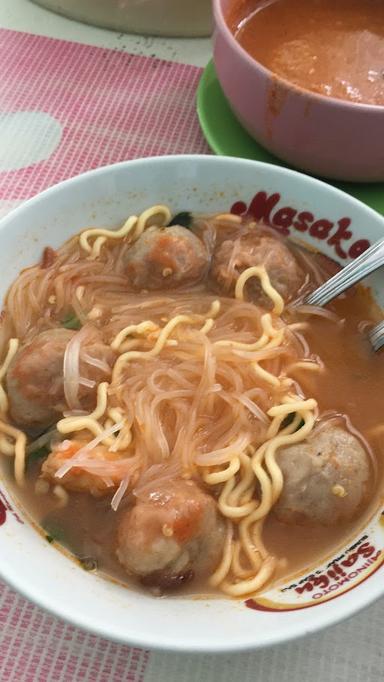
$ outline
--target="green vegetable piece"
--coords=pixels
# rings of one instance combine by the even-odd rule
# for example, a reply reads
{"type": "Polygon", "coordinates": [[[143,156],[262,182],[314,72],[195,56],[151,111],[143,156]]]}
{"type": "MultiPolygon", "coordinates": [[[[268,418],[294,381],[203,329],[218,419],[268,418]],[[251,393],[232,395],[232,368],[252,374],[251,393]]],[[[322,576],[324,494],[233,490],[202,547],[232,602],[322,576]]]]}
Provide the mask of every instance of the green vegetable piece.
{"type": "MultiPolygon", "coordinates": [[[[293,421],[296,415],[295,411],[292,413],[288,414],[283,421],[281,425],[281,429],[283,429],[290,425],[293,421]]],[[[299,430],[304,424],[305,423],[303,419],[301,419],[295,431],[295,432],[299,430]]]]}
{"type": "Polygon", "coordinates": [[[49,543],[58,542],[65,545],[66,544],[65,539],[65,531],[60,525],[53,521],[48,520],[42,524],[42,526],[46,534],[46,538],[49,543]]]}
{"type": "Polygon", "coordinates": [[[38,461],[47,457],[50,451],[50,450],[47,446],[43,446],[39,448],[38,448],[29,454],[27,460],[27,467],[28,467],[38,461]]]}
{"type": "Polygon", "coordinates": [[[64,328],[72,330],[79,330],[82,326],[81,322],[80,321],[77,316],[73,314],[68,314],[61,322],[61,324],[64,328]]]}
{"type": "Polygon", "coordinates": [[[283,429],[290,425],[293,421],[295,417],[296,413],[294,412],[290,413],[289,413],[282,422],[280,428],[283,429]]]}
{"type": "Polygon", "coordinates": [[[186,212],[181,212],[175,215],[170,222],[168,226],[179,225],[184,227],[188,229],[191,228],[193,220],[193,216],[192,216],[191,212],[185,211],[186,212]]]}

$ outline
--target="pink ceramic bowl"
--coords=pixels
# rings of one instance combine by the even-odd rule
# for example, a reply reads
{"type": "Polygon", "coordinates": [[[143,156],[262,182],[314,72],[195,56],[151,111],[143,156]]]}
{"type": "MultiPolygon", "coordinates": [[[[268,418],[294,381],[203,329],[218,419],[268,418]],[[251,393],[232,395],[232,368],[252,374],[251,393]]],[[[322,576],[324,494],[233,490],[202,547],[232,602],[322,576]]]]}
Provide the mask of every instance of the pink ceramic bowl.
{"type": "Polygon", "coordinates": [[[234,38],[226,23],[225,17],[232,0],[213,0],[215,22],[214,45],[214,62],[221,86],[236,116],[248,132],[259,142],[276,156],[298,168],[317,175],[342,180],[369,182],[384,180],[384,106],[363,105],[322,96],[300,88],[276,76],[251,57],[234,38]]]}

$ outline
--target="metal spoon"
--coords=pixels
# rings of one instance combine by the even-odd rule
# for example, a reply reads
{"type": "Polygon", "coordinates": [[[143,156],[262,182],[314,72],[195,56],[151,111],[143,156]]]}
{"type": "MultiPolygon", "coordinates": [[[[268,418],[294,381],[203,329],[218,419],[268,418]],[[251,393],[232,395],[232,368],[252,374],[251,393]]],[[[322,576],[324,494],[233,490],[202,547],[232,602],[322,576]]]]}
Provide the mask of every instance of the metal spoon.
{"type": "MultiPolygon", "coordinates": [[[[375,243],[360,256],[350,263],[304,299],[303,303],[311,305],[323,306],[376,270],[384,264],[384,238],[375,243]]],[[[384,344],[384,321],[375,326],[368,334],[369,339],[375,352],[379,350],[384,344]]]]}
{"type": "Polygon", "coordinates": [[[368,337],[370,341],[375,352],[379,351],[384,345],[384,321],[379,323],[368,332],[368,337]]]}

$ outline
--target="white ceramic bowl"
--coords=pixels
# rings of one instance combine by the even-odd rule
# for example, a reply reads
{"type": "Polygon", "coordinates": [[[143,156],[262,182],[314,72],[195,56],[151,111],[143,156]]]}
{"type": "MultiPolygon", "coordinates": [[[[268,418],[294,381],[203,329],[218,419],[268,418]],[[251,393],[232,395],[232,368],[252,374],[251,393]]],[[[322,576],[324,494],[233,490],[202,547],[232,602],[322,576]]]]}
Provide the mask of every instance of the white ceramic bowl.
{"type": "MultiPolygon", "coordinates": [[[[267,590],[248,608],[243,602],[220,598],[207,600],[177,596],[159,599],[130,590],[84,571],[39,535],[2,482],[0,488],[0,573],[11,585],[42,607],[82,628],[118,641],[145,647],[200,652],[241,650],[266,646],[293,639],[332,624],[351,615],[383,594],[384,584],[379,568],[383,560],[384,528],[381,522],[381,511],[338,552],[278,589],[267,590]],[[329,565],[336,560],[339,569],[329,565]]],[[[45,244],[56,247],[83,227],[91,225],[116,225],[128,215],[155,203],[168,202],[173,210],[227,211],[236,203],[252,204],[254,212],[282,230],[307,241],[343,264],[366,245],[365,240],[375,241],[384,234],[384,220],[379,215],[349,196],[323,183],[292,171],[260,163],[232,158],[195,156],[179,156],[132,161],[92,171],[55,186],[21,206],[0,222],[0,266],[2,273],[0,292],[2,297],[21,268],[37,261],[45,244]]],[[[384,288],[379,275],[371,281],[380,301],[384,304],[384,288]]]]}

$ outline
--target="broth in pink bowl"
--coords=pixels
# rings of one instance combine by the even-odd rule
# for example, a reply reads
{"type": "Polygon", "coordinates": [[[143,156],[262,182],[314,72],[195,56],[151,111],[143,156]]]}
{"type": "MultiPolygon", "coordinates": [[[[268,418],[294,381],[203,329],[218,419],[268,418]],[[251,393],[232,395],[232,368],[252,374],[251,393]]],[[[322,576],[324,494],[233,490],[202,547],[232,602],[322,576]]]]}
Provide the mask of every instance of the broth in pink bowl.
{"type": "Polygon", "coordinates": [[[335,4],[327,0],[276,0],[272,2],[224,0],[214,0],[215,20],[214,60],[219,80],[236,116],[251,135],[276,156],[303,170],[330,178],[366,182],[384,180],[384,143],[381,132],[384,121],[384,81],[382,68],[384,52],[383,17],[384,9],[379,2],[343,2],[335,4]]]}

